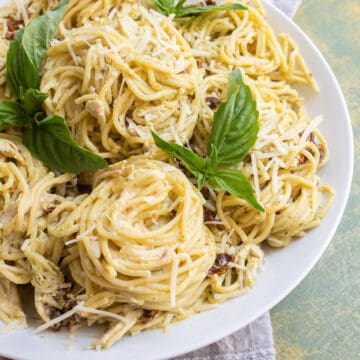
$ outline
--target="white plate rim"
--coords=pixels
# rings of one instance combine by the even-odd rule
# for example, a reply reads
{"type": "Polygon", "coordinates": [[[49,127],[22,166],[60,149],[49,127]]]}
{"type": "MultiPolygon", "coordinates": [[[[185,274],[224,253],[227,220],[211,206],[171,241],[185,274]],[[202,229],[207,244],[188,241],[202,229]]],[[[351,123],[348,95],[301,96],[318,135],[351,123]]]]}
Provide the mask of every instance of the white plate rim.
{"type": "MultiPolygon", "coordinates": [[[[326,239],[322,241],[321,246],[313,257],[306,264],[293,281],[263,306],[247,316],[245,320],[230,324],[222,327],[204,337],[200,338],[193,337],[180,346],[176,342],[172,348],[168,348],[162,353],[158,349],[152,353],[146,353],[146,359],[163,359],[183,354],[210,344],[234,332],[253,321],[276,305],[297,287],[318,261],[328,246],[335,233],[344,213],[350,193],[352,179],[353,175],[354,157],[354,145],[350,117],[344,97],[336,78],[326,60],[308,36],[290,19],[274,6],[269,3],[264,3],[267,15],[270,20],[274,17],[281,20],[280,27],[290,27],[292,34],[292,38],[299,39],[303,41],[309,49],[308,51],[313,53],[329,75],[329,81],[335,86],[334,90],[337,95],[339,104],[344,114],[345,129],[347,144],[346,153],[348,156],[346,180],[344,183],[345,187],[341,201],[339,201],[336,214],[332,217],[331,226],[328,230],[326,239]]],[[[101,357],[103,359],[113,359],[118,358],[121,353],[121,359],[135,359],[138,354],[126,355],[118,351],[116,344],[111,350],[103,352],[82,351],[83,350],[51,354],[54,360],[65,356],[68,358],[80,358],[97,359],[101,357]]],[[[0,335],[0,355],[20,359],[46,359],[49,353],[42,357],[42,350],[36,349],[30,354],[27,348],[20,349],[21,347],[10,350],[6,344],[8,340],[16,338],[17,332],[5,335],[0,335]],[[23,353],[27,350],[27,354],[23,353]]],[[[194,317],[183,322],[190,324],[194,317]]],[[[0,1],[1,6],[8,1],[0,1]]],[[[147,336],[152,332],[158,331],[144,332],[147,336]]],[[[227,303],[220,305],[225,308],[227,303]]],[[[167,335],[163,335],[165,340],[167,335]]],[[[175,324],[170,327],[178,326],[175,324]]],[[[300,49],[303,47],[299,45],[300,49]]]]}

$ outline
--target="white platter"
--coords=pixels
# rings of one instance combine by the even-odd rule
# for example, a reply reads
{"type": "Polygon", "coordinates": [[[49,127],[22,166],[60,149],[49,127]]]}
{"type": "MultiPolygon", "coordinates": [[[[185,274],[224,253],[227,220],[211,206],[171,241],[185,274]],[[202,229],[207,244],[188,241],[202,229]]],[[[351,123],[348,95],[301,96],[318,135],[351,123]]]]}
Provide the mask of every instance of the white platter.
{"type": "MultiPolygon", "coordinates": [[[[311,118],[323,113],[324,120],[320,128],[329,145],[331,156],[330,161],[321,172],[322,183],[332,185],[336,191],[335,202],[320,226],[310,232],[302,239],[296,240],[284,249],[267,251],[264,268],[259,276],[254,288],[249,294],[221,305],[214,310],[197,315],[185,321],[171,325],[168,334],[161,331],[147,331],[133,337],[126,337],[107,351],[100,352],[87,350],[87,346],[94,340],[101,330],[86,329],[75,335],[70,343],[68,332],[53,333],[49,332],[34,336],[31,329],[0,335],[0,355],[18,359],[55,360],[65,359],[140,360],[164,359],[202,347],[232,333],[251,322],[274,306],[293,290],[315,265],[333,237],[342,217],[350,191],[353,167],[353,140],[350,120],[347,108],[339,86],[328,64],[312,42],[297,25],[273,6],[265,4],[268,19],[277,32],[286,32],[296,41],[321,90],[318,95],[310,91],[303,93],[307,110],[311,118]]],[[[0,0],[0,5],[7,2],[0,0]]]]}

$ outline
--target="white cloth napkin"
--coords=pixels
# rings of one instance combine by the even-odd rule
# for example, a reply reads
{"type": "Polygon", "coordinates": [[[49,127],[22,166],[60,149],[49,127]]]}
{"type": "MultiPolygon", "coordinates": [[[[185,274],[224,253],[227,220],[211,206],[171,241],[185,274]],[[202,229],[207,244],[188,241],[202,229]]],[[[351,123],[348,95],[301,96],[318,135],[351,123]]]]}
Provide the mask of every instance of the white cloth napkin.
{"type": "MultiPolygon", "coordinates": [[[[255,321],[229,336],[217,342],[205,347],[187,354],[173,358],[172,360],[275,360],[275,350],[273,341],[271,321],[269,313],[266,313],[255,321]]],[[[294,16],[302,0],[265,0],[272,3],[280,9],[290,17],[294,16]]]]}
{"type": "Polygon", "coordinates": [[[266,313],[255,321],[229,336],[217,342],[205,347],[178,357],[172,358],[172,360],[275,360],[275,351],[273,342],[271,322],[269,313],[266,313]]]}

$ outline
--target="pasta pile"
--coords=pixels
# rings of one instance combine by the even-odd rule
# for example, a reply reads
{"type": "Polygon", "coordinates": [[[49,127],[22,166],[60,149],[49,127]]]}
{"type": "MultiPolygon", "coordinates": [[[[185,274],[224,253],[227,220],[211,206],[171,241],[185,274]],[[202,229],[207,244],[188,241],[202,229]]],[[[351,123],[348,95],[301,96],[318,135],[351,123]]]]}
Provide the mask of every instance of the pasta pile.
{"type": "MultiPolygon", "coordinates": [[[[330,206],[334,194],[331,187],[320,183],[318,169],[328,161],[329,153],[325,139],[317,129],[322,116],[309,120],[295,85],[302,84],[318,89],[296,46],[286,34],[276,35],[267,22],[261,3],[244,1],[249,10],[210,12],[194,17],[175,20],[157,13],[147,1],[93,0],[71,1],[43,64],[40,91],[50,94],[44,105],[46,113],[62,115],[75,139],[82,146],[107,159],[111,166],[103,170],[76,175],[54,173],[33,157],[21,142],[21,132],[11,128],[0,134],[0,320],[11,327],[26,327],[26,319],[17,290],[17,285],[27,285],[33,289],[35,308],[43,323],[36,331],[66,327],[75,330],[81,326],[105,323],[109,328],[92,346],[97,349],[108,348],[126,334],[135,334],[144,329],[161,328],[249,291],[253,286],[264,259],[261,243],[265,241],[272,247],[283,247],[318,225],[330,206]],[[241,68],[244,81],[250,88],[258,107],[260,129],[254,146],[246,157],[237,165],[252,182],[256,196],[266,210],[263,214],[241,199],[206,186],[200,192],[194,185],[197,181],[175,160],[168,157],[153,145],[152,130],[168,141],[188,146],[201,155],[205,155],[215,109],[225,100],[229,72],[241,68]]],[[[6,85],[6,53],[16,31],[38,15],[56,5],[58,1],[28,0],[7,5],[0,10],[0,100],[10,99],[10,92],[6,85]]]]}
{"type": "MultiPolygon", "coordinates": [[[[85,291],[86,306],[126,315],[133,307],[134,319],[139,318],[142,314],[139,308],[154,311],[173,311],[175,315],[179,309],[190,307],[198,300],[209,285],[207,274],[215,259],[215,244],[213,236],[203,222],[203,199],[180,170],[163,162],[140,157],[117,163],[96,175],[93,191],[54,231],[58,238],[71,237],[75,243],[68,250],[69,255],[65,257],[63,265],[69,267],[72,277],[85,291]]],[[[120,327],[115,322],[113,332],[120,327]]]]}
{"type": "Polygon", "coordinates": [[[321,117],[310,123],[298,93],[292,86],[293,83],[309,84],[317,91],[317,86],[307,69],[296,46],[287,35],[282,34],[277,37],[262,16],[263,9],[249,8],[247,12],[209,13],[185,24],[182,30],[184,37],[194,50],[202,69],[206,73],[201,92],[202,104],[193,142],[196,149],[203,155],[206,151],[207,141],[212,124],[213,112],[213,100],[224,100],[229,71],[237,67],[241,68],[257,102],[260,118],[260,129],[257,141],[248,159],[238,166],[244,173],[253,178],[257,198],[266,206],[266,214],[259,213],[244,201],[220,191],[213,200],[220,222],[228,232],[234,229],[233,237],[238,241],[258,244],[266,239],[271,246],[278,247],[286,246],[294,237],[302,237],[307,230],[318,225],[331,203],[333,192],[330,186],[320,186],[317,171],[329,158],[327,143],[316,129],[321,117]],[[324,192],[327,196],[328,202],[321,209],[321,199],[324,192]]]}
{"type": "Polygon", "coordinates": [[[46,110],[50,113],[57,113],[64,115],[79,144],[107,158],[122,159],[145,151],[152,139],[150,129],[154,130],[167,140],[174,140],[184,144],[190,139],[197,120],[199,108],[199,77],[195,60],[191,53],[191,49],[178,32],[170,20],[155,12],[149,12],[146,8],[128,3],[120,4],[120,9],[110,6],[103,16],[91,18],[81,14],[87,7],[86,2],[81,2],[65,16],[61,30],[62,35],[60,40],[56,40],[47,55],[42,82],[41,91],[51,94],[46,103],[46,110]],[[70,26],[74,22],[79,25],[74,28],[70,26]]]}
{"type": "MultiPolygon", "coordinates": [[[[71,185],[75,175],[65,174],[57,176],[43,167],[39,161],[33,158],[26,148],[21,143],[20,137],[4,134],[0,134],[1,178],[0,231],[0,282],[2,288],[10,288],[8,281],[17,285],[31,283],[34,288],[35,300],[35,306],[40,316],[45,320],[50,319],[45,308],[52,305],[57,307],[57,294],[64,282],[63,276],[57,265],[62,255],[65,243],[51,236],[50,231],[53,222],[57,223],[66,214],[67,206],[76,206],[76,202],[72,194],[71,185]]],[[[2,290],[0,299],[7,302],[6,291],[2,290]]],[[[7,311],[6,306],[1,306],[0,313],[0,318],[4,318],[3,311],[7,311]]],[[[16,293],[15,288],[10,291],[16,293]]]]}

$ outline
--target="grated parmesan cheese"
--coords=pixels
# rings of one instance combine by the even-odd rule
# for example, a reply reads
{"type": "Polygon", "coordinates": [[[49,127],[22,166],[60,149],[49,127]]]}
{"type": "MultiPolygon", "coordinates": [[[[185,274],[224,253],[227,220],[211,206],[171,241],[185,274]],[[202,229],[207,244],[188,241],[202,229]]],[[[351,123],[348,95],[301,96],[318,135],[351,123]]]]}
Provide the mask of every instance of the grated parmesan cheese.
{"type": "Polygon", "coordinates": [[[172,320],[174,316],[174,314],[170,313],[168,313],[165,318],[163,325],[164,327],[164,331],[166,332],[168,331],[168,327],[172,320]]]}
{"type": "Polygon", "coordinates": [[[117,7],[113,7],[110,12],[109,11],[108,18],[109,20],[113,20],[115,16],[118,12],[118,8],[117,7]]]}
{"type": "Polygon", "coordinates": [[[318,127],[323,120],[323,116],[321,115],[319,115],[312,121],[310,123],[303,133],[301,137],[301,142],[305,142],[308,138],[313,130],[318,127]]]}
{"type": "Polygon", "coordinates": [[[100,310],[84,306],[84,303],[80,303],[77,307],[77,311],[81,311],[97,315],[108,317],[110,317],[126,323],[127,321],[127,320],[124,316],[118,315],[118,314],[103,310],[100,310]]]}
{"type": "Polygon", "coordinates": [[[143,198],[144,201],[149,204],[155,204],[157,202],[157,198],[154,196],[147,196],[143,198]]]}
{"type": "Polygon", "coordinates": [[[204,224],[209,225],[223,225],[225,224],[221,221],[205,221],[204,224]]]}
{"type": "Polygon", "coordinates": [[[95,223],[94,225],[93,223],[88,229],[78,235],[75,239],[69,240],[65,242],[65,245],[70,245],[85,238],[86,237],[91,234],[96,227],[95,223]]]}
{"type": "Polygon", "coordinates": [[[25,239],[21,247],[21,250],[24,251],[28,248],[29,245],[31,240],[29,239],[25,239]]]}
{"type": "Polygon", "coordinates": [[[78,57],[74,51],[70,43],[70,39],[66,37],[65,42],[70,55],[72,58],[76,66],[77,65],[78,65],[81,60],[82,59],[78,57]]]}
{"type": "Polygon", "coordinates": [[[78,312],[81,307],[84,303],[85,302],[80,302],[80,303],[76,305],[76,306],[67,312],[47,322],[35,329],[33,333],[36,334],[46,330],[47,329],[60,322],[72,316],[78,312]]]}

